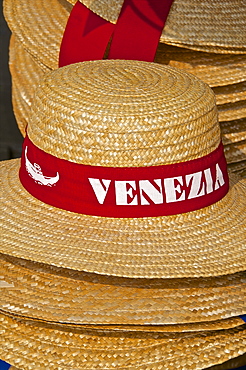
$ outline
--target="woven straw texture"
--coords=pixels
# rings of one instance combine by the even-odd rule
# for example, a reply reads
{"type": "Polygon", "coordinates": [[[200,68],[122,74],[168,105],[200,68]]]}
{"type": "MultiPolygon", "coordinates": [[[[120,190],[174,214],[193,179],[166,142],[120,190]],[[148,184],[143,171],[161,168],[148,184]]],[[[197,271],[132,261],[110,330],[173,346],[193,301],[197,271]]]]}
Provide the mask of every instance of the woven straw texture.
{"type": "Polygon", "coordinates": [[[0,341],[0,356],[6,361],[25,370],[49,368],[53,370],[70,368],[83,369],[141,369],[145,370],[156,369],[183,369],[187,367],[198,369],[222,363],[245,352],[246,346],[246,329],[245,325],[226,330],[212,331],[204,333],[174,333],[117,333],[111,334],[102,332],[96,333],[87,329],[77,327],[68,331],[62,330],[61,326],[56,324],[35,323],[11,318],[1,314],[0,319],[1,336],[0,341]]]}
{"type": "MultiPolygon", "coordinates": [[[[246,5],[244,1],[240,0],[235,0],[232,2],[228,0],[202,1],[198,3],[193,0],[175,0],[172,5],[161,37],[161,42],[173,45],[184,46],[197,50],[220,53],[246,53],[246,32],[246,5]]],[[[79,0],[94,12],[112,23],[116,23],[124,0],[79,0]]]]}
{"type": "Polygon", "coordinates": [[[214,95],[207,85],[193,76],[177,69],[146,62],[124,61],[98,61],[86,62],[65,67],[46,75],[40,88],[36,90],[36,96],[31,109],[28,133],[31,140],[41,149],[53,155],[73,162],[99,166],[133,167],[161,165],[191,160],[207,155],[218,147],[220,140],[220,130],[217,118],[217,112],[214,95]],[[64,140],[71,145],[56,145],[64,140]],[[52,115],[56,110],[56,120],[52,120],[52,115]]]}
{"type": "MultiPolygon", "coordinates": [[[[43,75],[50,70],[33,58],[31,54],[25,50],[19,41],[12,34],[10,45],[10,61],[9,65],[12,78],[12,99],[14,111],[18,126],[24,137],[27,124],[30,108],[35,88],[38,84],[38,82],[43,75]]],[[[246,71],[243,65],[239,68],[238,63],[233,70],[233,64],[229,64],[226,69],[225,67],[231,59],[238,59],[238,62],[242,56],[236,56],[230,57],[226,55],[210,55],[206,53],[196,52],[174,47],[160,44],[159,49],[162,48],[162,52],[166,50],[165,58],[163,59],[163,63],[182,68],[196,75],[209,83],[224,83],[224,80],[231,82],[225,79],[225,76],[237,76],[238,70],[242,72],[244,78],[246,71]],[[181,62],[182,55],[187,56],[188,63],[181,62]],[[177,52],[177,50],[181,49],[181,52],[177,52]],[[200,57],[204,55],[207,57],[200,57]]],[[[241,82],[230,85],[214,87],[213,90],[216,96],[216,101],[219,106],[220,111],[219,119],[233,119],[235,115],[237,117],[245,116],[245,109],[240,107],[244,102],[240,102],[245,96],[246,92],[245,87],[245,82],[241,82]],[[234,103],[240,104],[234,109],[230,109],[234,107],[234,103]],[[231,102],[228,108],[227,102],[231,102]]],[[[232,121],[221,122],[222,130],[222,136],[224,144],[235,143],[244,140],[244,133],[238,130],[232,121]],[[223,132],[223,124],[231,125],[230,134],[224,137],[223,132]]],[[[239,156],[238,153],[238,148],[233,148],[233,145],[225,151],[229,156],[226,160],[231,163],[246,159],[243,153],[239,156]],[[235,158],[232,156],[235,152],[235,158]]]]}
{"type": "Polygon", "coordinates": [[[3,6],[4,8],[4,15],[9,27],[18,40],[29,53],[38,61],[42,64],[52,69],[56,69],[58,66],[58,58],[60,45],[67,20],[73,6],[65,0],[43,0],[35,2],[35,7],[31,2],[23,0],[4,0],[3,6]]]}
{"type": "Polygon", "coordinates": [[[232,121],[225,121],[220,123],[221,130],[222,134],[223,142],[224,145],[229,144],[236,142],[243,141],[241,140],[246,140],[246,118],[243,118],[238,120],[232,121]]]}
{"type": "Polygon", "coordinates": [[[245,161],[246,157],[246,140],[242,140],[242,141],[225,145],[224,149],[227,159],[228,163],[232,163],[245,161]]]}
{"type": "MultiPolygon", "coordinates": [[[[25,132],[28,121],[28,117],[32,100],[34,93],[35,87],[37,86],[40,79],[45,72],[44,71],[37,62],[33,59],[29,53],[25,51],[20,43],[15,38],[13,34],[10,39],[9,56],[9,67],[11,75],[12,81],[12,100],[13,108],[16,120],[19,128],[23,136],[25,136],[25,132]]],[[[47,67],[46,72],[50,71],[47,67]]]]}
{"type": "MultiPolygon", "coordinates": [[[[37,90],[31,112],[28,134],[36,146],[53,155],[73,162],[91,165],[126,167],[150,166],[181,162],[202,157],[216,149],[221,141],[214,96],[208,86],[193,76],[173,68],[151,63],[132,61],[92,61],[65,67],[47,74],[37,90]]],[[[133,219],[107,218],[75,214],[49,206],[32,197],[21,185],[18,179],[19,160],[1,163],[1,230],[3,237],[0,251],[17,257],[74,269],[105,274],[130,277],[167,278],[211,276],[235,273],[245,269],[245,182],[236,180],[228,194],[220,201],[201,210],[175,216],[133,219]],[[60,239],[61,230],[67,230],[60,239]],[[39,227],[41,220],[46,229],[39,227]]]]}
{"type": "MultiPolygon", "coordinates": [[[[216,85],[213,89],[216,96],[216,102],[220,105],[229,103],[232,108],[228,110],[227,115],[230,119],[230,113],[233,119],[233,106],[231,103],[235,103],[246,99],[246,81],[232,84],[230,78],[239,79],[245,78],[246,68],[246,63],[243,63],[246,56],[234,56],[220,55],[195,52],[193,51],[160,44],[159,50],[164,48],[165,58],[160,58],[161,54],[157,51],[157,62],[183,69],[195,75],[211,86],[216,85]],[[186,64],[182,56],[183,54],[186,58],[186,64]],[[181,52],[177,52],[177,50],[181,49],[181,52]],[[242,73],[241,77],[238,71],[242,73]],[[220,83],[222,86],[216,86],[220,83]],[[241,67],[238,62],[242,63],[241,67]],[[226,77],[228,72],[228,80],[226,77]]],[[[13,97],[14,109],[20,129],[23,134],[27,119],[34,88],[44,73],[50,71],[50,67],[40,66],[30,53],[25,50],[20,42],[12,34],[10,45],[10,57],[9,64],[13,85],[13,97]]],[[[237,109],[235,114],[239,114],[239,109],[237,109]]],[[[242,114],[246,115],[244,109],[242,114]]]]}
{"type": "Polygon", "coordinates": [[[244,178],[246,174],[246,119],[243,118],[238,120],[221,122],[220,124],[222,132],[222,137],[224,145],[224,151],[226,156],[227,162],[231,171],[238,173],[237,174],[244,178]]]}
{"type": "Polygon", "coordinates": [[[236,84],[245,81],[246,65],[246,55],[233,55],[210,53],[183,48],[159,43],[155,59],[155,62],[183,69],[190,73],[194,74],[212,87],[220,86],[228,86],[228,92],[226,93],[230,94],[231,86],[228,85],[236,84]]]}
{"type": "Polygon", "coordinates": [[[235,102],[219,105],[218,104],[219,120],[222,121],[230,121],[239,119],[244,118],[246,117],[246,100],[243,100],[235,102]]]}
{"type": "Polygon", "coordinates": [[[229,170],[233,173],[235,173],[242,178],[246,178],[246,160],[243,160],[238,162],[229,164],[228,165],[229,170]]]}
{"type": "Polygon", "coordinates": [[[229,319],[233,316],[245,314],[246,273],[240,273],[213,278],[189,279],[174,279],[156,280],[115,278],[58,268],[2,255],[0,261],[0,274],[2,278],[0,285],[1,298],[0,305],[1,310],[13,314],[50,321],[55,321],[78,324],[129,324],[133,325],[162,324],[175,324],[175,331],[184,330],[184,326],[176,325],[190,323],[189,330],[205,329],[205,327],[224,328],[235,323],[239,325],[238,319],[229,319]]]}
{"type": "MultiPolygon", "coordinates": [[[[233,368],[240,367],[244,365],[246,361],[246,355],[241,355],[236,358],[229,360],[220,365],[216,365],[205,369],[209,370],[230,370],[233,368]]],[[[10,370],[22,370],[20,369],[15,368],[17,367],[12,366],[11,365],[10,370]]]]}
{"type": "Polygon", "coordinates": [[[238,102],[242,100],[246,101],[246,83],[245,81],[241,83],[224,86],[220,86],[213,88],[213,90],[216,96],[216,103],[219,105],[229,103],[234,103],[238,102]]]}
{"type": "MultiPolygon", "coordinates": [[[[246,354],[239,356],[238,357],[225,362],[222,364],[213,366],[213,367],[206,368],[205,370],[231,370],[233,369],[238,370],[235,368],[241,367],[246,364],[246,354]]],[[[240,370],[242,370],[241,368],[240,370]]]]}
{"type": "MultiPolygon", "coordinates": [[[[4,0],[4,12],[5,18],[11,30],[18,38],[25,49],[38,61],[42,64],[52,69],[56,69],[58,65],[58,58],[61,40],[72,6],[64,0],[49,0],[49,2],[42,0],[35,1],[35,7],[23,0],[4,0]]],[[[202,52],[197,52],[178,47],[174,47],[159,44],[159,46],[156,57],[156,61],[160,63],[167,64],[170,58],[170,63],[177,67],[184,68],[196,75],[212,86],[217,86],[237,83],[245,80],[245,55],[218,55],[219,50],[215,50],[216,54],[210,54],[202,52]]],[[[111,10],[114,6],[108,1],[102,6],[106,7],[108,3],[111,10]]],[[[241,37],[243,32],[242,29],[237,33],[237,37],[241,37]]],[[[92,6],[98,6],[101,1],[95,1],[92,6]]],[[[234,18],[243,14],[242,11],[234,18]]],[[[202,28],[202,35],[204,35],[204,28],[202,28]]],[[[216,0],[216,4],[220,1],[216,0]]],[[[225,34],[222,38],[225,39],[225,34]]]]}

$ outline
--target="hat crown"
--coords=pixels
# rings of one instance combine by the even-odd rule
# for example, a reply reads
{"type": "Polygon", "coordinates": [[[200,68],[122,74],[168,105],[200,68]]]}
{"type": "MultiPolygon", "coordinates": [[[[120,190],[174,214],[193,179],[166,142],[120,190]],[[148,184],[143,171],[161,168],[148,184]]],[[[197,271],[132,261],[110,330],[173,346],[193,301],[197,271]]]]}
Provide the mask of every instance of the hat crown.
{"type": "Polygon", "coordinates": [[[146,166],[160,165],[181,162],[203,157],[217,148],[220,141],[220,132],[217,117],[214,94],[208,86],[197,78],[183,71],[174,68],[147,62],[115,60],[85,62],[67,66],[47,74],[37,89],[30,116],[28,130],[28,135],[35,145],[44,151],[57,157],[74,162],[83,164],[113,167],[146,166]]]}

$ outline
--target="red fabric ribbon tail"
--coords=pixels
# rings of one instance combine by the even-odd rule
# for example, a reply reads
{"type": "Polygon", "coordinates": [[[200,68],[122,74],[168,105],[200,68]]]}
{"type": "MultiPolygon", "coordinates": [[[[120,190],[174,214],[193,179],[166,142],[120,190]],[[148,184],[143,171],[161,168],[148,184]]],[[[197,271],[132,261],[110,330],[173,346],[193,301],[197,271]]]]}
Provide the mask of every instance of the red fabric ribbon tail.
{"type": "Polygon", "coordinates": [[[118,59],[139,60],[151,62],[154,60],[160,37],[170,10],[173,0],[125,0],[115,28],[109,53],[109,59],[118,59]]]}
{"type": "Polygon", "coordinates": [[[61,44],[59,58],[59,67],[61,67],[74,63],[91,60],[98,60],[103,59],[104,54],[114,29],[114,25],[94,13],[78,1],[74,6],[70,15],[66,26],[61,44]]]}

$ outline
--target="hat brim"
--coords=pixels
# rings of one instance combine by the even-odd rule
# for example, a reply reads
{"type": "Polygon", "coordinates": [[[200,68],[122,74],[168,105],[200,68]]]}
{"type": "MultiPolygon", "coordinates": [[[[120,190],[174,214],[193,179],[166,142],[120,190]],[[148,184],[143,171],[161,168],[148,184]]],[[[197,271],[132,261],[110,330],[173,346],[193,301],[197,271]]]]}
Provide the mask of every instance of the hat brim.
{"type": "Polygon", "coordinates": [[[229,143],[223,147],[225,148],[224,149],[228,164],[229,163],[242,162],[246,160],[246,140],[243,140],[241,141],[229,143]]]}
{"type": "Polygon", "coordinates": [[[230,144],[235,142],[239,142],[243,140],[246,140],[246,117],[241,119],[232,121],[225,121],[220,123],[220,125],[222,136],[222,140],[224,145],[230,144]]]}
{"type": "MultiPolygon", "coordinates": [[[[196,76],[205,82],[211,87],[218,87],[218,93],[222,93],[219,90],[223,86],[230,91],[234,88],[238,94],[241,91],[244,85],[245,77],[246,59],[246,55],[233,55],[210,53],[199,51],[195,51],[190,49],[159,43],[154,62],[182,69],[196,76]],[[238,90],[234,84],[238,84],[238,90]],[[244,84],[241,87],[240,83],[244,84]]],[[[225,95],[226,95],[226,92],[222,91],[225,95]]],[[[227,102],[229,102],[227,98],[225,97],[227,102]]]]}
{"type": "MultiPolygon", "coordinates": [[[[245,24],[245,19],[244,14],[246,10],[245,5],[240,2],[236,2],[232,3],[228,0],[221,2],[214,3],[208,2],[204,3],[200,6],[194,6],[194,1],[190,0],[177,0],[172,5],[161,36],[161,42],[167,43],[173,45],[186,46],[198,50],[202,50],[210,52],[229,53],[246,53],[246,48],[242,29],[245,24]]],[[[109,2],[106,0],[79,0],[95,13],[112,23],[116,23],[120,13],[123,4],[123,0],[112,0],[109,2]]],[[[70,0],[72,4],[75,0],[70,0]]]]}
{"type": "MultiPolygon", "coordinates": [[[[50,0],[48,4],[45,0],[37,0],[34,7],[31,3],[27,4],[25,0],[4,0],[4,15],[9,27],[18,40],[22,45],[35,59],[51,69],[58,69],[58,61],[61,42],[68,18],[73,6],[64,0],[50,0]]],[[[173,66],[186,69],[206,82],[211,86],[217,86],[237,83],[245,80],[245,55],[236,55],[246,53],[246,47],[220,47],[212,45],[206,47],[205,45],[195,45],[193,40],[193,44],[182,44],[177,43],[177,48],[171,49],[168,53],[169,47],[164,45],[159,45],[156,57],[156,61],[165,64],[161,59],[167,60],[166,54],[173,55],[170,62],[180,64],[180,66],[173,63],[173,66]],[[203,51],[199,53],[188,50],[179,48],[183,46],[192,49],[203,51]],[[219,53],[234,53],[234,56],[225,54],[215,55],[219,53]]],[[[87,6],[95,13],[112,22],[111,16],[105,16],[104,12],[115,12],[114,7],[114,2],[118,9],[116,12],[117,17],[122,5],[122,1],[101,1],[89,1],[82,1],[87,6]]],[[[242,35],[242,27],[238,32],[230,23],[230,28],[236,33],[231,41],[238,39],[238,35],[242,35]]],[[[212,22],[212,26],[216,25],[216,30],[215,32],[206,25],[206,31],[211,32],[213,36],[218,34],[217,29],[217,22],[212,22]]],[[[230,14],[229,8],[235,6],[229,2],[225,6],[227,14],[230,14]]],[[[160,40],[166,43],[176,44],[174,39],[170,41],[168,38],[160,40]]],[[[226,37],[230,35],[227,29],[221,40],[226,43],[226,37]]],[[[241,8],[234,18],[238,19],[243,13],[241,8]]],[[[191,14],[197,11],[198,7],[192,5],[191,14]]],[[[199,34],[200,35],[205,35],[204,28],[199,34]]],[[[177,25],[180,32],[180,21],[177,25]]],[[[164,30],[169,28],[168,22],[164,30]]],[[[185,34],[189,40],[189,36],[186,31],[185,34]]],[[[186,9],[186,16],[190,12],[186,9]]],[[[170,23],[170,19],[171,13],[168,18],[170,23]]],[[[189,31],[190,27],[186,30],[189,31]]]]}
{"type": "Polygon", "coordinates": [[[0,314],[0,325],[1,331],[0,344],[0,356],[6,361],[21,368],[35,369],[40,368],[61,369],[69,367],[79,369],[113,368],[116,364],[118,369],[130,369],[134,368],[149,369],[158,369],[162,366],[175,368],[194,365],[198,369],[222,363],[245,352],[246,344],[246,324],[233,329],[196,333],[158,333],[109,333],[101,331],[97,333],[84,328],[64,329],[58,324],[50,324],[17,319],[0,314]]]}
{"type": "Polygon", "coordinates": [[[22,46],[16,37],[12,34],[10,39],[9,52],[9,67],[11,75],[12,81],[12,99],[13,109],[18,126],[23,136],[25,136],[26,127],[28,123],[28,117],[30,112],[30,108],[34,93],[35,88],[38,84],[40,79],[44,74],[46,72],[50,71],[50,69],[46,67],[46,70],[42,69],[38,63],[32,57],[22,46]]]}
{"type": "Polygon", "coordinates": [[[219,116],[219,121],[229,121],[241,119],[246,117],[246,100],[241,100],[233,103],[229,103],[225,104],[217,105],[219,116]]]}
{"type": "Polygon", "coordinates": [[[13,257],[0,255],[0,274],[2,278],[0,282],[1,294],[0,309],[11,314],[16,314],[32,318],[38,318],[43,320],[77,324],[144,325],[146,331],[148,325],[169,325],[175,331],[179,330],[179,324],[188,324],[189,330],[198,330],[199,324],[201,329],[208,328],[228,328],[228,326],[239,325],[241,319],[231,317],[245,314],[246,276],[244,272],[235,274],[210,278],[162,279],[134,279],[110,277],[65,269],[13,257]]]}
{"type": "Polygon", "coordinates": [[[245,222],[246,184],[244,180],[234,179],[230,190],[225,197],[218,202],[208,207],[192,212],[170,216],[135,218],[113,218],[83,215],[70,212],[50,206],[38,200],[29,194],[20,183],[18,175],[20,160],[16,159],[0,163],[1,192],[0,211],[0,223],[2,239],[0,252],[21,258],[71,269],[109,275],[136,278],[176,278],[210,276],[215,276],[233,273],[246,270],[245,243],[245,222]]]}
{"type": "Polygon", "coordinates": [[[246,83],[244,80],[243,82],[235,84],[223,86],[214,87],[213,90],[216,96],[216,103],[219,105],[230,103],[234,103],[238,102],[242,100],[246,101],[246,83]]]}

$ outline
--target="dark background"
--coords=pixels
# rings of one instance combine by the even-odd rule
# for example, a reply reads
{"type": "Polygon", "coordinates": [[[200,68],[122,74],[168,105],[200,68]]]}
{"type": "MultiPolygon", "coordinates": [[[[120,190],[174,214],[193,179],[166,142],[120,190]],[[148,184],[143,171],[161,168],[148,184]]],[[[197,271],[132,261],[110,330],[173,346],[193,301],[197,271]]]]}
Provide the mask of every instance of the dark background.
{"type": "Polygon", "coordinates": [[[12,104],[11,99],[11,79],[8,66],[8,51],[9,45],[10,31],[3,16],[2,0],[1,0],[0,25],[0,160],[10,159],[13,158],[20,157],[21,153],[21,147],[23,138],[18,128],[13,112],[12,104]]]}

